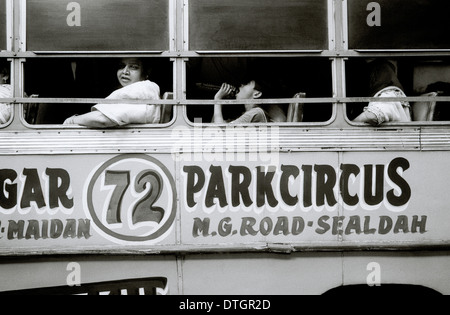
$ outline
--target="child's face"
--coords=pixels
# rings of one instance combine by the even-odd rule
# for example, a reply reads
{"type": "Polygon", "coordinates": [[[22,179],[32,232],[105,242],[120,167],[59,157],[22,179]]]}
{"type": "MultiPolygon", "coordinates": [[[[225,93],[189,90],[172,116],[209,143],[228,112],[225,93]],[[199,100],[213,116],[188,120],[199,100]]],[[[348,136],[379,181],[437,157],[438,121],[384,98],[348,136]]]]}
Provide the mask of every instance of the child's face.
{"type": "MultiPolygon", "coordinates": [[[[238,94],[236,94],[236,99],[238,100],[251,99],[257,99],[257,98],[261,97],[262,93],[254,88],[256,84],[255,81],[251,81],[250,83],[241,85],[240,89],[238,94]]],[[[245,107],[246,111],[247,111],[257,106],[257,104],[245,104],[245,107]]]]}
{"type": "Polygon", "coordinates": [[[252,81],[246,84],[242,84],[241,86],[238,94],[236,94],[236,99],[240,100],[245,99],[255,99],[260,97],[260,92],[255,89],[255,81],[252,81]]]}
{"type": "Polygon", "coordinates": [[[136,58],[126,58],[122,59],[121,63],[117,72],[117,77],[121,85],[124,87],[134,83],[139,82],[144,80],[144,70],[142,62],[136,58]]]}

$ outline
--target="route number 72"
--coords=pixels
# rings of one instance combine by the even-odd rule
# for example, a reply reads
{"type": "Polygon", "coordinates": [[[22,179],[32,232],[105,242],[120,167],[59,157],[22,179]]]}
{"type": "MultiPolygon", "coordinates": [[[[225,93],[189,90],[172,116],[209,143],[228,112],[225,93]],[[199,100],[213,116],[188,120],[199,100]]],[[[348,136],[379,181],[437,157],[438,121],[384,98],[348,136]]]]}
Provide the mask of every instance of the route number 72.
{"type": "MultiPolygon", "coordinates": [[[[134,183],[134,191],[137,193],[143,193],[147,190],[144,196],[133,206],[132,213],[132,223],[136,224],[144,222],[153,222],[160,223],[165,213],[164,209],[154,206],[160,197],[163,189],[163,181],[160,175],[155,170],[144,170],[136,176],[134,183]]],[[[108,224],[122,223],[121,215],[122,213],[123,199],[130,186],[130,171],[114,171],[108,170],[105,174],[105,186],[115,186],[114,190],[109,201],[107,212],[106,220],[108,224]]]]}

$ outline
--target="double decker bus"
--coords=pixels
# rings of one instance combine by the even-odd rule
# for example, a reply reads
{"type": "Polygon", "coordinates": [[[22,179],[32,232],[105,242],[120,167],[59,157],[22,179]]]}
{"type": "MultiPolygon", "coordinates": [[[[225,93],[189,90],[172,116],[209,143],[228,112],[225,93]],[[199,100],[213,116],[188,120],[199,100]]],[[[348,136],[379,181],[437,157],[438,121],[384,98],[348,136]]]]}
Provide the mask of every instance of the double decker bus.
{"type": "Polygon", "coordinates": [[[421,293],[450,294],[450,243],[447,177],[450,173],[450,115],[448,111],[450,76],[450,39],[445,34],[449,26],[444,1],[430,0],[127,0],[0,0],[1,101],[4,120],[0,128],[0,293],[9,294],[291,295],[400,290],[421,293]],[[411,122],[389,122],[376,126],[353,121],[368,103],[379,100],[368,93],[367,68],[371,61],[389,60],[403,86],[406,97],[385,100],[408,102],[413,113],[411,122]],[[286,119],[274,122],[242,124],[212,123],[216,92],[223,82],[233,85],[244,83],[248,72],[265,81],[272,92],[256,100],[222,99],[224,120],[234,120],[247,104],[283,109],[286,119]],[[70,117],[90,112],[94,104],[116,105],[123,103],[138,105],[152,104],[161,107],[161,121],[156,124],[129,124],[112,128],[91,128],[63,123],[70,117]],[[111,99],[106,97],[117,88],[117,68],[122,58],[138,58],[150,66],[149,79],[159,85],[161,99],[111,99]]]}

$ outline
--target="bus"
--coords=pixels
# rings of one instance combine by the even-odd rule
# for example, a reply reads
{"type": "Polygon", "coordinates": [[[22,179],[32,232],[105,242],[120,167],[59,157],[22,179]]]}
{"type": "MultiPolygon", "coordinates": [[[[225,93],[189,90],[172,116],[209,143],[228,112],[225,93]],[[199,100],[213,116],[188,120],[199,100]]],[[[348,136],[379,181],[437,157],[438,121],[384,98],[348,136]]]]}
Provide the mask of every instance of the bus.
{"type": "Polygon", "coordinates": [[[450,173],[450,40],[445,31],[450,27],[444,0],[107,0],[0,0],[1,113],[4,119],[0,127],[0,294],[176,295],[301,295],[394,292],[450,294],[450,233],[446,222],[450,222],[448,177],[450,173]],[[392,121],[374,125],[354,121],[376,97],[369,93],[368,66],[379,59],[389,61],[403,87],[405,96],[384,98],[386,102],[409,104],[412,120],[404,122],[392,121]],[[158,123],[131,123],[109,128],[89,127],[65,123],[68,118],[90,113],[93,106],[123,104],[157,106],[162,112],[158,123]],[[149,67],[148,79],[159,86],[159,98],[108,98],[118,87],[118,65],[125,59],[142,59],[149,67]],[[249,82],[249,74],[269,88],[257,99],[221,99],[225,123],[212,123],[218,90],[224,82],[237,87],[249,82]],[[248,104],[267,109],[278,108],[285,114],[284,120],[252,123],[227,123],[236,119],[248,104]]]}

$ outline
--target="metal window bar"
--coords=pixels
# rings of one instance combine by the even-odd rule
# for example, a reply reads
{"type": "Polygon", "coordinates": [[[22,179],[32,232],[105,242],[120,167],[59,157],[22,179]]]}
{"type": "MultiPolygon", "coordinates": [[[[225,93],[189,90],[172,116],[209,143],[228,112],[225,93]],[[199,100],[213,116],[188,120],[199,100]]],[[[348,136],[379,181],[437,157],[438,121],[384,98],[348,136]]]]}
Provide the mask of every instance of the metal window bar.
{"type": "MultiPolygon", "coordinates": [[[[0,102],[11,104],[34,104],[38,103],[61,104],[121,104],[125,103],[130,104],[142,104],[191,106],[189,105],[214,105],[219,103],[223,105],[258,104],[276,104],[299,103],[299,98],[289,98],[242,100],[194,100],[196,99],[188,100],[175,99],[173,100],[131,100],[84,98],[2,98],[0,102]]],[[[385,102],[396,102],[400,101],[413,102],[450,102],[450,96],[444,96],[428,97],[420,96],[418,97],[403,97],[391,98],[385,97],[381,98],[373,97],[335,97],[313,98],[302,98],[300,103],[309,104],[336,104],[355,103],[378,102],[381,100],[385,102]]]]}

